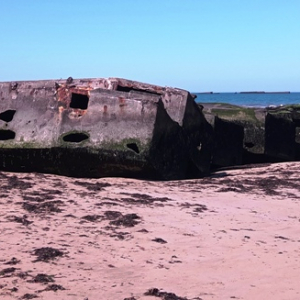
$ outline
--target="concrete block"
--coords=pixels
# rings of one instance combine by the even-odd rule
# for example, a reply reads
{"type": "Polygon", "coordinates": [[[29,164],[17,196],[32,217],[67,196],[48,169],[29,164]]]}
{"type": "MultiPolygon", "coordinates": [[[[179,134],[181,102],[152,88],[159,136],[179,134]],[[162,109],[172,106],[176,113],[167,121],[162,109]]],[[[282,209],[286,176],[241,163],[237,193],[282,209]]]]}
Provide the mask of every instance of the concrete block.
{"type": "Polygon", "coordinates": [[[0,169],[9,171],[46,172],[81,177],[123,176],[128,177],[163,179],[178,179],[203,175],[209,172],[210,154],[209,126],[190,94],[184,90],[165,88],[119,79],[75,79],[69,78],[65,80],[58,80],[7,82],[0,83],[0,169]]]}

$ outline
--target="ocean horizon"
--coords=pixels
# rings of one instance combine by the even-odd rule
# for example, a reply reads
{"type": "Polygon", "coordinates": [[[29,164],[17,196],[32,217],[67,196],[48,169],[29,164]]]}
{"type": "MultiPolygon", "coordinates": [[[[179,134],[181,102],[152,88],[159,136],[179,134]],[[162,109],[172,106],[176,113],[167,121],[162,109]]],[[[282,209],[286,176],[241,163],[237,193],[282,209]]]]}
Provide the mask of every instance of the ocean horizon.
{"type": "Polygon", "coordinates": [[[194,100],[198,103],[227,103],[240,106],[255,107],[259,107],[278,106],[294,104],[300,104],[300,92],[280,92],[276,93],[262,92],[242,92],[238,93],[234,92],[212,93],[196,93],[191,93],[198,97],[194,100]]]}

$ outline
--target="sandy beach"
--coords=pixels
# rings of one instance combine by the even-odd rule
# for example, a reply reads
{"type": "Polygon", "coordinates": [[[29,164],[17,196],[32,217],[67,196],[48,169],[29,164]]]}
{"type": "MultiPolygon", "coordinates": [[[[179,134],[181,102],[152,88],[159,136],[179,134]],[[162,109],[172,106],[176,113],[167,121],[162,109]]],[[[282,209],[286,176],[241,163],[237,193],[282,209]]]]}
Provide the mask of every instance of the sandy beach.
{"type": "Polygon", "coordinates": [[[0,228],[0,299],[70,299],[87,300],[105,299],[110,300],[195,299],[260,299],[285,300],[300,299],[299,276],[300,241],[299,230],[300,215],[299,210],[300,193],[299,174],[300,162],[268,164],[246,168],[220,171],[204,179],[165,182],[157,181],[147,181],[119,178],[83,179],[36,173],[1,173],[0,228]]]}

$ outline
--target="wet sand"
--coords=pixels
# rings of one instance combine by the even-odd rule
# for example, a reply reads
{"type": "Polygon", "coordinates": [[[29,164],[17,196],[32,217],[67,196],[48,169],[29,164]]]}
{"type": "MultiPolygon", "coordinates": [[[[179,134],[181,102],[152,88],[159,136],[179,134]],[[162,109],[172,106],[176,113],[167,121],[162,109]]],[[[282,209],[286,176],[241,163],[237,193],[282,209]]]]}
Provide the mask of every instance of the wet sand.
{"type": "Polygon", "coordinates": [[[1,173],[0,208],[0,299],[70,299],[86,300],[101,299],[114,300],[163,299],[167,300],[186,299],[260,299],[285,300],[300,299],[299,278],[300,237],[299,232],[300,210],[299,162],[290,162],[243,169],[224,170],[204,179],[165,182],[157,181],[147,181],[119,178],[89,179],[77,179],[47,174],[1,173]]]}

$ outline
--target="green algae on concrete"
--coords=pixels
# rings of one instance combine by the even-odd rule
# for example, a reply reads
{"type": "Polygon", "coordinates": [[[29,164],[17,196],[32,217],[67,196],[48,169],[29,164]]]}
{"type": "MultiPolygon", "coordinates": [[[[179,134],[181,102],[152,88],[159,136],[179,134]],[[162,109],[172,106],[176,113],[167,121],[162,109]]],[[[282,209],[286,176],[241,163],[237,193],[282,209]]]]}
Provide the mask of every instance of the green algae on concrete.
{"type": "Polygon", "coordinates": [[[222,103],[201,103],[201,106],[203,106],[203,112],[208,119],[211,119],[211,116],[217,116],[220,118],[231,121],[243,121],[243,122],[247,121],[257,123],[264,121],[261,112],[262,109],[256,108],[239,106],[230,104],[222,103]]]}
{"type": "MultiPolygon", "coordinates": [[[[266,110],[262,108],[246,107],[223,103],[201,103],[200,106],[206,118],[214,128],[215,136],[219,136],[217,145],[214,145],[214,149],[222,149],[222,144],[229,142],[226,139],[231,139],[234,145],[234,138],[231,131],[238,130],[238,126],[242,128],[244,133],[242,143],[242,147],[238,146],[239,149],[232,150],[228,150],[228,154],[223,153],[222,160],[218,159],[218,161],[223,161],[223,166],[231,165],[235,161],[239,164],[247,163],[251,161],[258,162],[264,154],[265,136],[265,118],[266,110]],[[221,130],[221,125],[215,126],[215,121],[217,117],[220,120],[218,124],[222,122],[229,132],[226,134],[222,129],[222,134],[215,131],[221,130]],[[232,153],[236,152],[235,158],[232,157],[232,153]],[[219,138],[223,135],[223,139],[219,138]]],[[[221,154],[215,150],[215,155],[221,156],[221,154]]]]}

